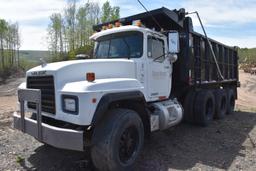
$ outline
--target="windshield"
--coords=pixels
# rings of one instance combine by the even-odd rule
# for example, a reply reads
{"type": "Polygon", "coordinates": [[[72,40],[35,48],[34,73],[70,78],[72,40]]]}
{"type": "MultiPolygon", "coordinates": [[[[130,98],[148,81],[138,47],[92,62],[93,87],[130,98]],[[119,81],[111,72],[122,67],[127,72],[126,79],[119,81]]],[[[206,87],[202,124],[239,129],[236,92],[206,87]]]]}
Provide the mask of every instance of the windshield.
{"type": "Polygon", "coordinates": [[[116,33],[109,35],[101,37],[97,40],[97,45],[95,53],[95,58],[138,58],[142,56],[143,50],[143,34],[139,32],[124,32],[122,33],[116,33]]]}

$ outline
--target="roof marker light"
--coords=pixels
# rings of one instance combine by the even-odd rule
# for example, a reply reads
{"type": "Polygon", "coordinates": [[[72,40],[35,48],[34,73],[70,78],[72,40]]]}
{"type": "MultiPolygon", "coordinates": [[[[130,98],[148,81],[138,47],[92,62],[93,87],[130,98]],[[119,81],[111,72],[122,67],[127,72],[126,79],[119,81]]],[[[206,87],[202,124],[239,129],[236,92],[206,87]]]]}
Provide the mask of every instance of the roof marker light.
{"type": "Polygon", "coordinates": [[[113,28],[113,24],[109,24],[108,27],[108,29],[112,29],[113,28]]]}
{"type": "Polygon", "coordinates": [[[120,27],[121,25],[122,24],[118,21],[116,22],[115,23],[115,27],[120,27]]]}
{"type": "Polygon", "coordinates": [[[132,25],[139,26],[137,27],[142,27],[142,23],[141,20],[134,20],[132,23],[132,25]]]}
{"type": "Polygon", "coordinates": [[[108,28],[106,26],[102,26],[102,30],[106,30],[108,28]]]}

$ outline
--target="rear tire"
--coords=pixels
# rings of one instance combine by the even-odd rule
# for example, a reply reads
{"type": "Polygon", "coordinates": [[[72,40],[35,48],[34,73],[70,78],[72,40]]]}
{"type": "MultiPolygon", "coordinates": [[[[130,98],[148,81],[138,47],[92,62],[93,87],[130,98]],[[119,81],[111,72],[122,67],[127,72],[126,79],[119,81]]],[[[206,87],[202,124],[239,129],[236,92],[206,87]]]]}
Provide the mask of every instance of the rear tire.
{"type": "Polygon", "coordinates": [[[195,112],[194,110],[195,119],[196,123],[202,126],[208,126],[211,122],[213,119],[213,118],[215,111],[215,102],[213,93],[210,91],[202,90],[197,93],[195,103],[195,112]]]}
{"type": "Polygon", "coordinates": [[[216,90],[214,94],[215,96],[215,118],[218,119],[222,119],[226,116],[227,110],[227,96],[225,90],[221,89],[217,89],[219,90],[216,90]]]}
{"type": "Polygon", "coordinates": [[[99,170],[113,171],[126,170],[132,170],[134,164],[143,146],[144,140],[144,131],[143,124],[140,118],[136,112],[131,110],[125,109],[113,109],[106,114],[107,118],[97,125],[94,132],[93,143],[91,151],[91,155],[92,161],[95,167],[99,170]]]}
{"type": "Polygon", "coordinates": [[[228,98],[227,105],[227,114],[232,114],[234,112],[235,104],[235,97],[233,89],[227,89],[227,98],[228,96],[227,100],[228,98]]]}

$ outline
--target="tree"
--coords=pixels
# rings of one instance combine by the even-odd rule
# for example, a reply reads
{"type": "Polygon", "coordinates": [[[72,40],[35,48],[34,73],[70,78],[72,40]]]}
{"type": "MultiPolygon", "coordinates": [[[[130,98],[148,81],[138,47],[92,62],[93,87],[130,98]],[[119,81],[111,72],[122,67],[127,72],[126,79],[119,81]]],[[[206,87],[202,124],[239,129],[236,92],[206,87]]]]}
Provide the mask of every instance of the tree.
{"type": "Polygon", "coordinates": [[[87,22],[87,14],[89,10],[87,6],[83,7],[81,7],[79,8],[76,16],[77,20],[77,25],[78,39],[79,45],[80,47],[85,45],[86,28],[87,22]]]}
{"type": "Polygon", "coordinates": [[[90,46],[92,45],[92,41],[89,40],[89,37],[93,34],[93,30],[92,29],[93,25],[95,25],[99,23],[100,19],[100,8],[98,4],[99,3],[87,3],[88,8],[89,12],[88,11],[87,22],[88,20],[86,30],[87,30],[86,33],[87,33],[86,37],[86,41],[85,45],[89,45],[90,46]]]}
{"type": "Polygon", "coordinates": [[[90,5],[89,4],[89,9],[90,19],[88,20],[91,20],[92,24],[99,24],[100,20],[100,8],[98,3],[89,3],[90,5]]]}
{"type": "Polygon", "coordinates": [[[48,34],[50,43],[50,47],[49,47],[52,52],[54,57],[54,61],[59,60],[62,58],[63,58],[64,48],[63,45],[63,22],[62,17],[60,13],[55,13],[51,15],[50,20],[51,22],[48,27],[48,34]]]}
{"type": "Polygon", "coordinates": [[[111,11],[111,20],[116,20],[120,18],[120,8],[118,7],[113,7],[111,11]]]}
{"type": "Polygon", "coordinates": [[[19,26],[17,22],[15,24],[16,31],[15,29],[15,42],[16,40],[15,46],[17,54],[17,58],[16,61],[18,68],[20,65],[20,61],[19,50],[21,46],[21,40],[20,39],[19,26]]]}
{"type": "Polygon", "coordinates": [[[112,9],[110,5],[109,1],[107,1],[103,4],[102,9],[102,11],[101,22],[104,23],[111,20],[111,17],[112,9]]]}
{"type": "Polygon", "coordinates": [[[5,66],[4,50],[4,41],[6,37],[6,33],[8,29],[8,24],[5,20],[1,19],[0,20],[0,48],[1,54],[0,52],[1,56],[2,68],[6,67],[5,66]]]}
{"type": "Polygon", "coordinates": [[[119,18],[120,8],[118,7],[112,7],[108,1],[104,3],[101,10],[98,3],[88,1],[84,4],[77,6],[76,0],[68,0],[67,6],[64,10],[64,15],[62,19],[61,14],[54,14],[50,16],[50,23],[48,29],[49,50],[51,51],[54,57],[54,60],[69,59],[74,59],[75,55],[79,53],[83,53],[92,54],[93,46],[93,42],[88,39],[93,33],[92,27],[100,22],[112,20],[119,18]],[[66,55],[68,56],[66,59],[66,55]]]}
{"type": "Polygon", "coordinates": [[[18,59],[17,58],[17,48],[21,47],[20,46],[20,41],[19,28],[18,23],[15,23],[7,22],[3,19],[0,19],[0,77],[5,79],[6,78],[14,71],[16,70],[18,65],[17,64],[18,59]]]}
{"type": "Polygon", "coordinates": [[[66,25],[67,23],[66,28],[66,32],[69,46],[69,50],[74,50],[75,48],[75,30],[76,14],[76,0],[71,0],[73,1],[69,1],[66,9],[65,10],[65,15],[66,25]]]}
{"type": "Polygon", "coordinates": [[[112,20],[116,20],[116,19],[120,18],[120,8],[116,6],[112,7],[111,6],[109,2],[110,1],[106,1],[103,5],[102,7],[102,11],[101,22],[104,23],[112,20]]]}

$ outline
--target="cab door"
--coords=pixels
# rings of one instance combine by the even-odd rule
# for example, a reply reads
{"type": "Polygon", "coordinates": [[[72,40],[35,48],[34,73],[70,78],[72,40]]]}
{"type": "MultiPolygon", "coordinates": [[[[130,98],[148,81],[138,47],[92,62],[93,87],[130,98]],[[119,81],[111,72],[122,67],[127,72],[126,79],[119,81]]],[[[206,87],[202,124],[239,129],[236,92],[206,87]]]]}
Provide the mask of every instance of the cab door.
{"type": "Polygon", "coordinates": [[[167,56],[168,51],[167,42],[166,38],[163,36],[161,37],[157,35],[153,35],[149,33],[147,36],[147,47],[148,69],[148,94],[149,98],[151,101],[162,100],[168,98],[170,94],[171,88],[171,79],[172,65],[168,59],[167,56]]]}

